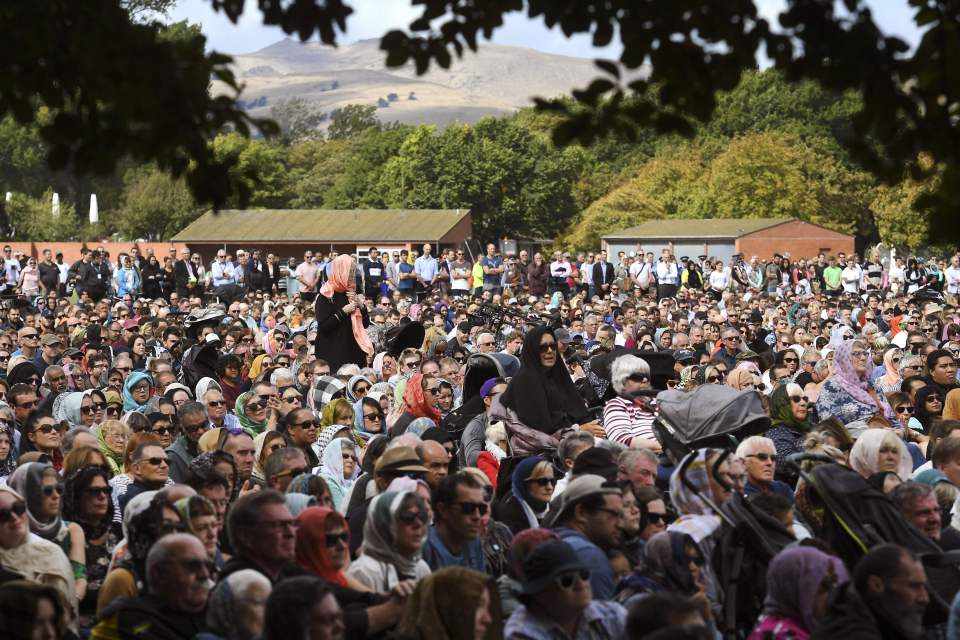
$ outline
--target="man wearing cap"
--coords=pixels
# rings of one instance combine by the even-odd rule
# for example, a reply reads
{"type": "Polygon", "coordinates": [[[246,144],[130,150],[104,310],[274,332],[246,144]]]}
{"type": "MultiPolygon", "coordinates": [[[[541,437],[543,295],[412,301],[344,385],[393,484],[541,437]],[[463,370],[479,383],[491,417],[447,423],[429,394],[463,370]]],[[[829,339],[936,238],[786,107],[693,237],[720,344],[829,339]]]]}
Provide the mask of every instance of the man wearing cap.
{"type": "Polygon", "coordinates": [[[521,604],[510,617],[504,629],[504,637],[537,640],[552,640],[556,638],[625,638],[626,610],[618,603],[593,600],[590,568],[570,545],[564,542],[551,540],[535,546],[523,561],[524,582],[519,597],[521,604]]]}
{"type": "Polygon", "coordinates": [[[355,554],[363,539],[363,528],[368,508],[374,497],[384,492],[393,480],[400,477],[408,477],[416,479],[423,479],[427,472],[417,452],[413,447],[392,443],[375,464],[373,476],[367,473],[360,476],[354,483],[349,493],[345,495],[343,501],[346,505],[346,517],[348,521],[351,535],[350,543],[351,553],[355,554]]]}
{"type": "Polygon", "coordinates": [[[41,349],[40,355],[34,358],[34,363],[41,372],[48,367],[58,363],[63,351],[63,342],[59,335],[51,333],[43,336],[40,341],[41,349]]]}
{"type": "Polygon", "coordinates": [[[590,581],[594,597],[599,600],[611,600],[615,593],[615,580],[605,550],[617,545],[621,535],[620,530],[623,520],[622,492],[615,484],[609,483],[600,475],[586,474],[572,479],[564,491],[556,516],[548,513],[548,519],[553,522],[554,528],[561,539],[568,543],[591,572],[590,581]]]}
{"type": "Polygon", "coordinates": [[[493,400],[507,389],[507,382],[502,378],[490,378],[482,384],[479,394],[482,399],[484,410],[468,422],[461,437],[461,466],[468,467],[476,467],[478,457],[485,448],[486,430],[490,423],[489,418],[493,400]]]}

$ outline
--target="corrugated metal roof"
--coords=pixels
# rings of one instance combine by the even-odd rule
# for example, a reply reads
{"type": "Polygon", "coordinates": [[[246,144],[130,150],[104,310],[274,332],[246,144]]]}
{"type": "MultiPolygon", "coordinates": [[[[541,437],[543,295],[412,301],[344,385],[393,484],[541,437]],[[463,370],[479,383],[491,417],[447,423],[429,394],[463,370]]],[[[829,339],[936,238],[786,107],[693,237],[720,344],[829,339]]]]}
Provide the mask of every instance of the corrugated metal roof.
{"type": "Polygon", "coordinates": [[[789,222],[794,218],[745,218],[743,219],[666,219],[649,221],[613,234],[603,235],[603,239],[638,238],[678,238],[682,237],[699,238],[734,238],[789,222]]]}
{"type": "Polygon", "coordinates": [[[338,210],[304,209],[300,210],[222,210],[216,213],[209,211],[177,234],[172,240],[182,242],[328,242],[334,243],[431,241],[442,238],[470,213],[469,209],[449,210],[402,210],[392,209],[338,210]]]}

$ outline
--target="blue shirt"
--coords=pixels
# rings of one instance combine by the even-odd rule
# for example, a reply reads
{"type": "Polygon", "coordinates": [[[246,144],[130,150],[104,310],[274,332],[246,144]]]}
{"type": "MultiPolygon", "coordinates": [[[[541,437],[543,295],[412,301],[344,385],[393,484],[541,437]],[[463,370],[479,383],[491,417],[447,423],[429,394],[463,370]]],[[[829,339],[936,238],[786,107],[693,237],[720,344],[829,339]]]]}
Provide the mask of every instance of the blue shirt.
{"type": "Polygon", "coordinates": [[[587,567],[591,572],[591,584],[594,600],[612,600],[615,594],[615,582],[613,573],[609,562],[606,553],[588,539],[580,532],[571,528],[562,527],[554,529],[562,540],[570,545],[576,553],[578,557],[587,567]]]}
{"type": "MultiPolygon", "coordinates": [[[[500,257],[492,257],[484,256],[480,261],[481,266],[487,268],[498,268],[502,266],[504,260],[500,257]]],[[[490,287],[499,287],[501,283],[501,279],[503,274],[499,273],[489,274],[485,272],[484,275],[484,285],[490,287]]]]}
{"type": "MultiPolygon", "coordinates": [[[[405,291],[413,291],[415,284],[415,280],[411,279],[400,279],[398,282],[398,290],[405,291]]],[[[402,262],[397,266],[398,273],[403,274],[412,273],[414,270],[414,266],[406,262],[402,262]]]]}
{"type": "MultiPolygon", "coordinates": [[[[599,602],[595,600],[581,614],[571,640],[592,640],[600,638],[626,638],[626,609],[617,602],[599,602]]],[[[520,605],[511,615],[504,630],[504,637],[528,640],[555,640],[559,638],[567,638],[566,634],[553,620],[542,618],[531,612],[525,605],[520,605]]]]}
{"type": "Polygon", "coordinates": [[[449,566],[456,566],[468,568],[482,572],[486,571],[481,542],[479,537],[467,543],[459,555],[452,554],[446,547],[438,535],[435,526],[430,528],[427,540],[423,548],[422,556],[424,561],[429,565],[432,571],[436,571],[441,568],[449,566]]]}
{"type": "Polygon", "coordinates": [[[436,276],[438,271],[438,261],[432,256],[420,256],[415,261],[414,270],[422,279],[426,284],[431,284],[436,276]]]}

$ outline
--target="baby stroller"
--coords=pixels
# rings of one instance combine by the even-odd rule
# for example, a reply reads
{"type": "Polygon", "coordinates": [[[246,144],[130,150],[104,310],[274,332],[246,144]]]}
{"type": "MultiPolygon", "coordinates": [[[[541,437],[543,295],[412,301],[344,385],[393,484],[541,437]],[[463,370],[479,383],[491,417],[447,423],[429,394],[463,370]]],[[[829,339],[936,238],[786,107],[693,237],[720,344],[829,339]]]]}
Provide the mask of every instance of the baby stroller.
{"type": "Polygon", "coordinates": [[[766,415],[759,395],[752,391],[738,391],[725,385],[710,384],[700,386],[690,392],[675,390],[663,391],[657,395],[657,415],[653,427],[656,436],[666,452],[677,462],[691,451],[700,448],[732,448],[741,440],[749,436],[761,434],[771,427],[770,418],[766,415]]]}
{"type": "Polygon", "coordinates": [[[930,602],[924,624],[941,624],[947,620],[950,600],[960,587],[960,573],[957,568],[960,557],[957,552],[946,552],[904,519],[896,505],[884,495],[867,484],[866,480],[854,471],[824,456],[800,453],[789,457],[787,463],[799,466],[803,460],[824,462],[805,472],[801,467],[800,476],[807,485],[810,508],[818,516],[811,519],[815,535],[829,544],[851,572],[859,560],[874,546],[886,543],[896,544],[915,553],[924,563],[927,574],[930,602]]]}

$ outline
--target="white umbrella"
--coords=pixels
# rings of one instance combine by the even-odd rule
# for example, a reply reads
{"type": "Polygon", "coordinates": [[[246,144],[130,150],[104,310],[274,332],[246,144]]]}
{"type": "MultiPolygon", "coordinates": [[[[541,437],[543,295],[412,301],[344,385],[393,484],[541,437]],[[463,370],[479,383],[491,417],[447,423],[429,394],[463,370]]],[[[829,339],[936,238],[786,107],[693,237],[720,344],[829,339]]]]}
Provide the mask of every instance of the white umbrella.
{"type": "Polygon", "coordinates": [[[96,194],[91,194],[90,198],[89,213],[89,220],[90,224],[96,224],[99,222],[98,209],[97,198],[96,194]]]}
{"type": "Polygon", "coordinates": [[[60,214],[60,205],[59,194],[54,191],[52,199],[52,214],[54,218],[58,218],[60,214]]]}

